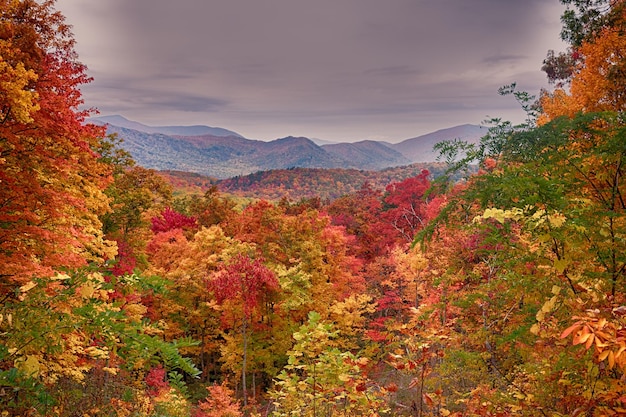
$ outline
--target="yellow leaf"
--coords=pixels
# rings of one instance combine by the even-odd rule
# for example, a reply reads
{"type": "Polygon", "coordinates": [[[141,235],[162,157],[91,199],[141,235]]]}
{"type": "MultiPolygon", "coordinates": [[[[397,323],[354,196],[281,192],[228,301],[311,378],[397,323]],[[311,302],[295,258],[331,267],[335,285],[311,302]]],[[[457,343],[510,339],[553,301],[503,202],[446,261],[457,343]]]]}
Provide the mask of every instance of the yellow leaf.
{"type": "Polygon", "coordinates": [[[565,222],[567,218],[563,215],[559,213],[555,213],[547,216],[548,217],[548,221],[551,226],[557,228],[561,227],[565,222]]]}
{"type": "Polygon", "coordinates": [[[569,260],[565,259],[558,259],[554,261],[554,267],[558,273],[563,273],[569,264],[569,260]]]}
{"type": "Polygon", "coordinates": [[[346,374],[340,374],[338,377],[339,380],[343,382],[346,382],[350,380],[350,376],[346,374]]]}
{"type": "Polygon", "coordinates": [[[84,350],[86,354],[93,358],[98,359],[108,359],[109,357],[109,353],[106,347],[102,347],[90,346],[84,350]]]}
{"type": "Polygon", "coordinates": [[[81,297],[87,299],[87,298],[91,298],[94,293],[96,289],[93,284],[94,283],[88,282],[87,283],[78,288],[78,292],[81,297]]]}
{"type": "Polygon", "coordinates": [[[609,369],[611,369],[614,367],[615,363],[615,357],[613,351],[609,351],[608,360],[609,365],[609,369]]]}
{"type": "Polygon", "coordinates": [[[367,365],[370,361],[370,359],[366,357],[360,357],[355,361],[360,365],[367,365]]]}
{"type": "Polygon", "coordinates": [[[103,367],[102,370],[112,375],[117,375],[117,374],[119,370],[118,368],[108,367],[103,367]]]}
{"type": "Polygon", "coordinates": [[[544,313],[548,313],[548,312],[552,311],[557,301],[557,297],[555,296],[552,297],[552,298],[545,303],[544,304],[541,309],[544,313]]]}
{"type": "Polygon", "coordinates": [[[127,316],[131,321],[141,321],[147,311],[147,307],[141,304],[131,303],[126,305],[123,309],[127,316]]]}
{"type": "Polygon", "coordinates": [[[33,355],[28,355],[26,359],[21,358],[15,361],[15,367],[22,372],[27,375],[33,377],[38,377],[40,370],[40,365],[39,361],[37,357],[33,355]]]}
{"type": "Polygon", "coordinates": [[[66,274],[62,273],[55,273],[57,274],[50,279],[55,280],[62,281],[69,280],[70,278],[70,276],[66,274]]]}
{"type": "Polygon", "coordinates": [[[545,318],[545,312],[543,310],[539,310],[536,314],[536,320],[540,322],[545,318]]]}
{"type": "Polygon", "coordinates": [[[530,332],[535,335],[538,335],[540,330],[540,326],[536,323],[532,325],[530,329],[530,332]]]}
{"type": "Polygon", "coordinates": [[[35,282],[31,281],[29,281],[29,282],[20,287],[19,289],[21,293],[26,293],[37,285],[35,282]]]}
{"type": "Polygon", "coordinates": [[[603,361],[609,356],[610,350],[604,350],[598,357],[598,361],[602,362],[603,361]]]}

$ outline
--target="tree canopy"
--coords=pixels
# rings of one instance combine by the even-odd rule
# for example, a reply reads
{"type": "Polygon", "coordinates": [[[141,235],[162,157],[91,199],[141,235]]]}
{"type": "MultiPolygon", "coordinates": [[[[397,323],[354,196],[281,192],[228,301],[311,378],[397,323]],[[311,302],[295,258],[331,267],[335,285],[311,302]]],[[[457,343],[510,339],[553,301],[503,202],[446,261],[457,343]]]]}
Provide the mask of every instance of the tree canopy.
{"type": "Polygon", "coordinates": [[[0,0],[0,415],[5,416],[295,416],[619,416],[625,412],[626,321],[626,191],[623,180],[626,145],[623,1],[567,0],[563,36],[570,44],[566,55],[550,54],[544,68],[558,84],[536,97],[509,84],[499,92],[514,97],[528,115],[519,125],[495,118],[478,145],[455,140],[437,145],[448,171],[435,179],[427,169],[377,188],[368,182],[333,199],[314,197],[294,202],[289,197],[241,200],[225,193],[212,184],[202,194],[174,186],[158,173],[135,164],[119,139],[86,122],[79,87],[90,80],[74,51],[74,39],[53,1],[0,0]]]}

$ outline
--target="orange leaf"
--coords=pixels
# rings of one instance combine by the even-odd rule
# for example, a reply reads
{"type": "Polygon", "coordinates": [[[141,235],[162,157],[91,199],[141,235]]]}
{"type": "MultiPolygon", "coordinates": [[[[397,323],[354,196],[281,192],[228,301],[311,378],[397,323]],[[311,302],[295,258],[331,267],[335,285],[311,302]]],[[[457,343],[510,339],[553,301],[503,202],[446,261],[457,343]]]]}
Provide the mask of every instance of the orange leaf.
{"type": "Polygon", "coordinates": [[[613,351],[610,351],[608,357],[609,369],[611,369],[614,367],[615,363],[615,357],[613,351]]]}
{"type": "Polygon", "coordinates": [[[565,338],[571,334],[573,332],[580,329],[580,325],[579,323],[575,323],[575,324],[571,326],[564,330],[560,337],[561,339],[565,338]]]}
{"type": "Polygon", "coordinates": [[[608,344],[602,342],[600,338],[596,335],[595,339],[595,343],[596,347],[600,349],[608,346],[608,344]]]}
{"type": "Polygon", "coordinates": [[[601,363],[603,361],[609,356],[610,350],[607,350],[603,351],[599,354],[598,359],[601,363]]]}
{"type": "Polygon", "coordinates": [[[578,334],[574,337],[573,342],[574,345],[581,344],[585,343],[591,335],[591,333],[587,333],[584,331],[586,329],[583,329],[583,331],[578,334]]]}
{"type": "Polygon", "coordinates": [[[597,331],[595,332],[596,338],[601,338],[604,340],[610,339],[611,337],[610,335],[604,332],[600,331],[597,331]]]}

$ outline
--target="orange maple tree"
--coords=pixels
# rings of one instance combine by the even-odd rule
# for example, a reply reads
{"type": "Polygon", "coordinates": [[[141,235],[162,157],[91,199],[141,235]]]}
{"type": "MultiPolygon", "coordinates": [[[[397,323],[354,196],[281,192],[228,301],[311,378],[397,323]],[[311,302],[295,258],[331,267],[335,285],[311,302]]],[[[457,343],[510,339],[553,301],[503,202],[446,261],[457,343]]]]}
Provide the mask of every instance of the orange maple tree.
{"type": "Polygon", "coordinates": [[[102,129],[83,124],[87,111],[77,110],[82,101],[79,86],[90,80],[85,72],[85,67],[76,60],[73,37],[61,14],[53,10],[53,1],[1,1],[0,9],[0,82],[7,93],[0,95],[0,236],[0,275],[4,278],[2,292],[6,292],[14,283],[22,283],[32,274],[49,275],[56,266],[79,266],[103,256],[110,257],[115,254],[115,247],[103,239],[99,216],[108,210],[108,201],[102,191],[109,181],[110,170],[92,149],[103,135],[102,129]]]}

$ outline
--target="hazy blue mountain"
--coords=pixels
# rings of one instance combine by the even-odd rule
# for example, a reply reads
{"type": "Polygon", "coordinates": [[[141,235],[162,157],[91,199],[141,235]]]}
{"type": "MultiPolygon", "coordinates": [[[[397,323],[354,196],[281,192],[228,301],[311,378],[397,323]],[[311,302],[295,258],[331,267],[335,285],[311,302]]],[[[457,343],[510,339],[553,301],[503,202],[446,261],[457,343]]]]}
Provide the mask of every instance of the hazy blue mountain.
{"type": "Polygon", "coordinates": [[[189,136],[211,135],[216,136],[242,136],[235,132],[219,127],[212,127],[203,125],[183,126],[150,126],[137,122],[129,120],[119,115],[113,115],[109,116],[102,116],[90,118],[88,121],[95,124],[108,124],[147,133],[159,133],[168,135],[189,136]]]}
{"type": "Polygon", "coordinates": [[[393,149],[390,143],[367,140],[353,143],[342,143],[322,145],[321,147],[326,151],[341,158],[360,169],[376,170],[396,166],[407,165],[412,162],[401,153],[393,149]]]}
{"type": "Polygon", "coordinates": [[[345,160],[339,158],[332,154],[327,152],[308,138],[291,136],[283,138],[277,139],[273,141],[267,142],[260,146],[257,154],[253,159],[256,165],[263,167],[263,170],[289,168],[295,167],[316,168],[333,168],[345,164],[345,160]]]}
{"type": "Polygon", "coordinates": [[[122,145],[142,167],[155,169],[191,172],[222,179],[268,170],[294,168],[340,168],[364,170],[380,170],[385,168],[403,166],[418,162],[434,162],[437,156],[432,149],[435,143],[456,138],[476,142],[487,130],[475,125],[457,126],[406,140],[396,144],[368,140],[354,143],[341,143],[318,145],[313,140],[303,137],[286,137],[267,142],[245,138],[225,129],[202,126],[173,126],[151,127],[117,116],[108,116],[89,120],[107,125],[107,133],[116,133],[124,141],[122,145]],[[219,134],[197,134],[207,129],[219,129],[219,134]],[[188,133],[183,135],[163,132],[188,133]]]}
{"type": "Polygon", "coordinates": [[[159,133],[148,133],[111,125],[107,125],[107,133],[115,133],[123,140],[122,147],[130,153],[139,165],[158,170],[174,170],[198,173],[217,178],[227,178],[266,170],[296,167],[331,168],[344,165],[344,161],[328,153],[308,139],[290,137],[268,142],[247,139],[237,136],[214,136],[210,135],[194,136],[172,136],[159,133]]]}
{"type": "Polygon", "coordinates": [[[477,143],[481,137],[487,133],[487,128],[477,125],[466,124],[440,130],[413,138],[405,140],[396,144],[390,144],[391,148],[399,152],[412,162],[430,162],[435,161],[438,155],[434,152],[433,148],[436,143],[446,140],[459,139],[473,143],[477,143]]]}

